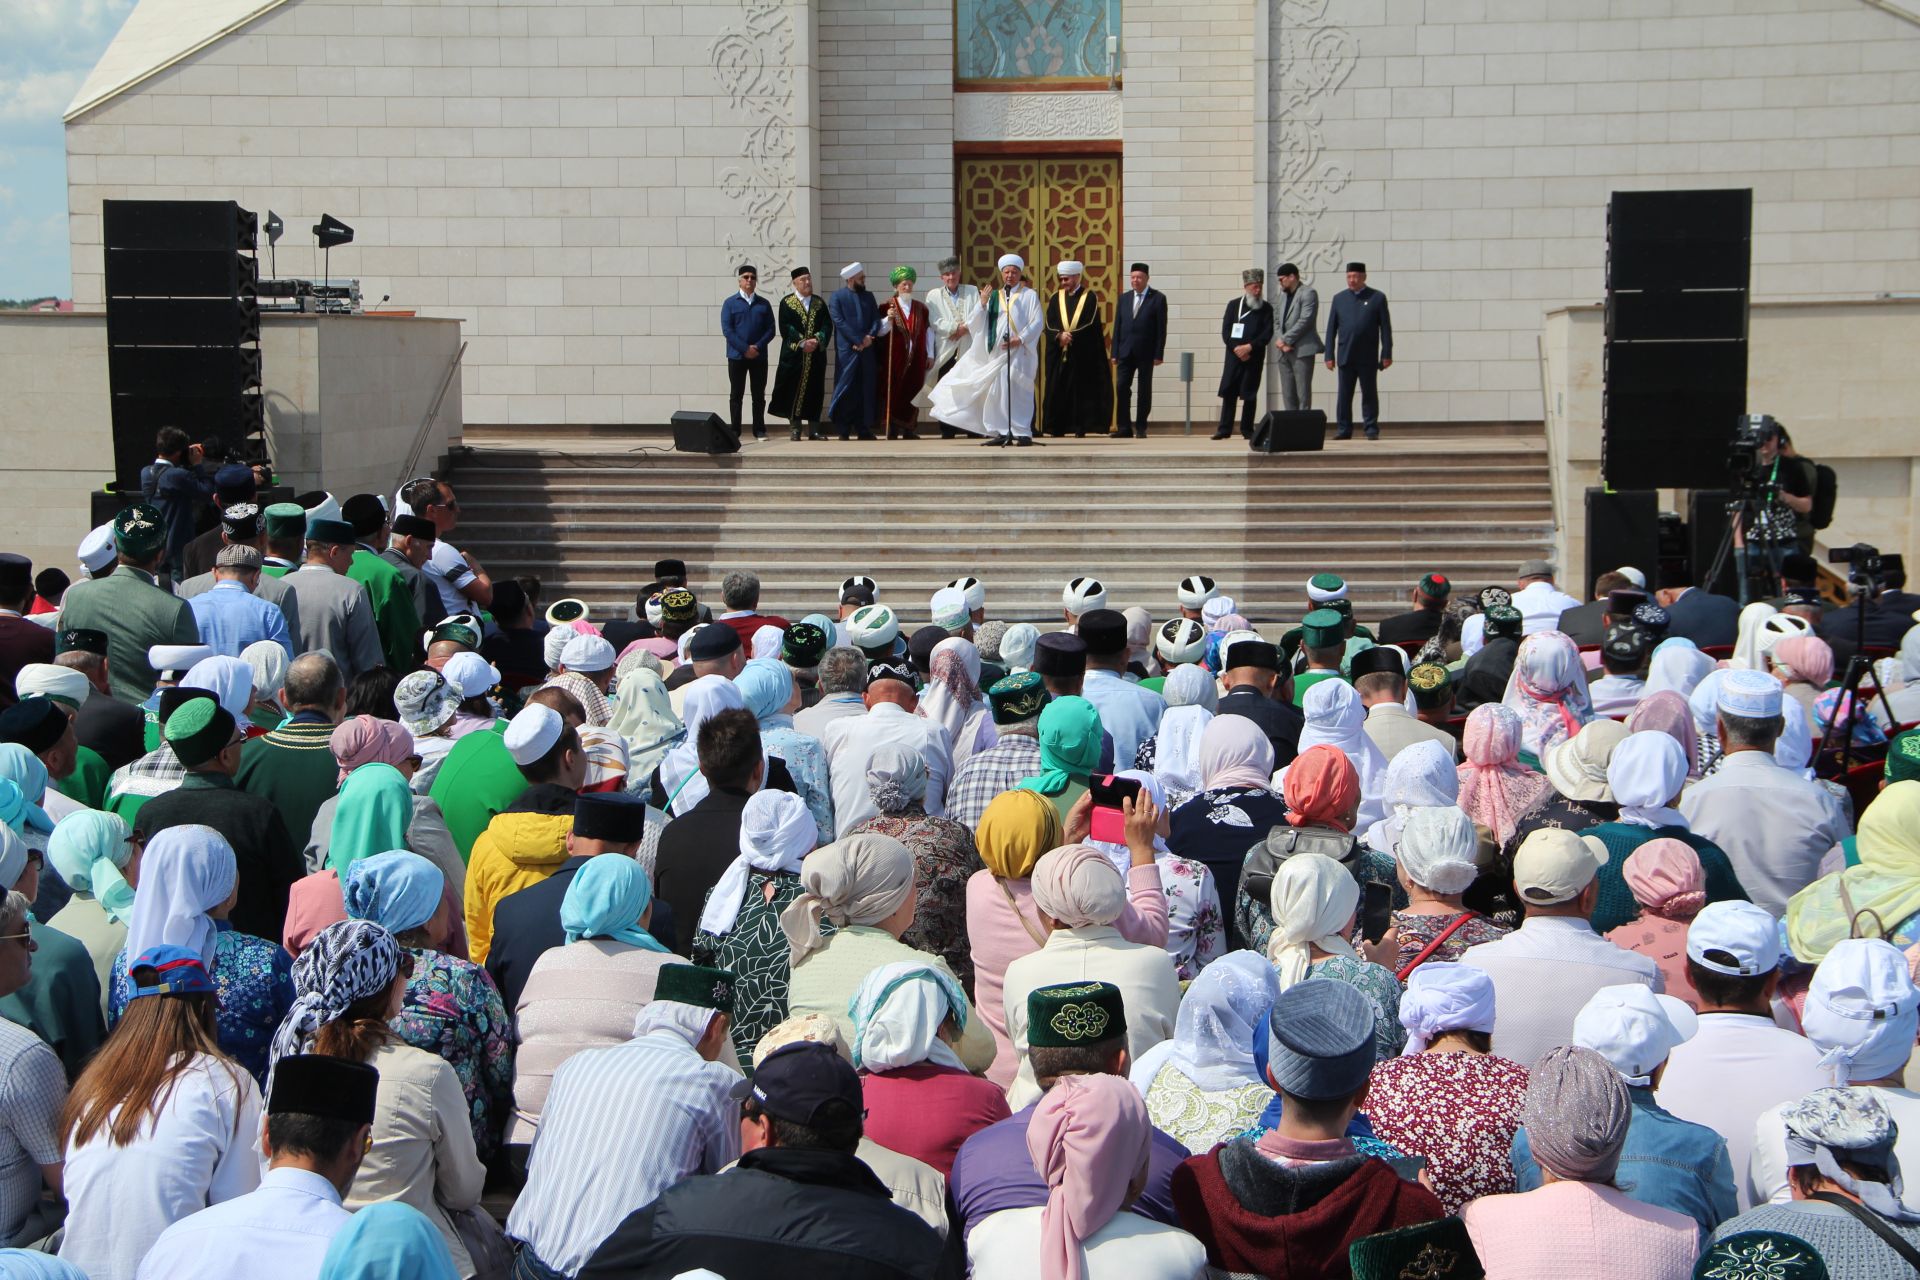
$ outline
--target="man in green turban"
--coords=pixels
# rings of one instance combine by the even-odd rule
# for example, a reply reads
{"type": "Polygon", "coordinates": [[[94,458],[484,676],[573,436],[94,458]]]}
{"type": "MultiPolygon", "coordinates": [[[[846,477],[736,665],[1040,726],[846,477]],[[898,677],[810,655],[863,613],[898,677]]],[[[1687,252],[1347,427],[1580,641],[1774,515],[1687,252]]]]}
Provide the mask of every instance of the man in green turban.
{"type": "Polygon", "coordinates": [[[886,438],[917,439],[918,407],[914,400],[926,382],[935,347],[927,306],[913,297],[918,274],[912,266],[900,265],[889,274],[894,293],[882,311],[881,358],[877,374],[886,438]]]}

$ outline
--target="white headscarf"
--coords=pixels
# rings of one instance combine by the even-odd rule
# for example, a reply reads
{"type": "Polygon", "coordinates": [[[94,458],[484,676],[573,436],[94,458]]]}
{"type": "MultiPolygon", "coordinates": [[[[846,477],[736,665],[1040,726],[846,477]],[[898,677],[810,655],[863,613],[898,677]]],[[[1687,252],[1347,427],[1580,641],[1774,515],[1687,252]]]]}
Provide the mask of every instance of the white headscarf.
{"type": "Polygon", "coordinates": [[[1619,821],[1647,827],[1688,826],[1687,818],[1670,805],[1686,783],[1689,766],[1685,750],[1674,737],[1661,731],[1645,730],[1628,735],[1614,750],[1607,769],[1608,784],[1619,807],[1619,821]]]}
{"type": "Polygon", "coordinates": [[[1593,718],[1583,660],[1573,639],[1558,631],[1539,631],[1522,639],[1502,700],[1521,720],[1523,749],[1542,761],[1547,750],[1558,742],[1573,735],[1593,718]]]}
{"type": "Polygon", "coordinates": [[[1344,680],[1327,679],[1314,684],[1305,694],[1301,705],[1306,719],[1297,744],[1300,754],[1317,745],[1331,745],[1343,751],[1355,768],[1360,781],[1361,803],[1354,827],[1362,830],[1387,817],[1385,791],[1388,763],[1382,750],[1364,733],[1365,710],[1354,688],[1344,680]]]}
{"type": "Polygon", "coordinates": [[[1363,840],[1370,848],[1396,856],[1405,818],[1413,809],[1457,805],[1459,797],[1459,773],[1451,751],[1436,740],[1422,740],[1402,749],[1389,763],[1385,776],[1383,802],[1387,810],[1386,816],[1365,830],[1363,840]]]}
{"type": "Polygon", "coordinates": [[[1199,761],[1199,740],[1215,714],[1213,709],[1217,702],[1217,689],[1212,674],[1200,665],[1188,664],[1176,668],[1166,677],[1163,690],[1168,704],[1156,732],[1153,773],[1170,794],[1184,800],[1202,789],[1199,761]]]}
{"type": "Polygon", "coordinates": [[[1737,641],[1730,663],[1731,668],[1769,671],[1768,656],[1780,640],[1789,636],[1812,634],[1813,626],[1800,616],[1778,612],[1770,603],[1756,602],[1746,606],[1740,614],[1737,641]]]}
{"type": "Polygon", "coordinates": [[[1399,1005],[1398,1018],[1409,1034],[1404,1054],[1409,1055],[1423,1052],[1438,1037],[1453,1030],[1492,1033],[1495,1021],[1496,997],[1492,980],[1485,970],[1464,963],[1423,964],[1408,977],[1399,1005]]]}
{"type": "Polygon", "coordinates": [[[1397,857],[1409,880],[1434,894],[1447,895],[1465,892],[1479,875],[1475,857],[1478,836],[1472,819],[1456,806],[1413,808],[1405,819],[1397,857]]]}
{"type": "Polygon", "coordinates": [[[954,979],[921,960],[889,964],[868,974],[848,1006],[855,1031],[852,1058],[855,1068],[883,1072],[927,1062],[940,1066],[967,1070],[952,1046],[938,1035],[940,1027],[951,1017],[958,1032],[965,1029],[968,1005],[964,993],[954,979]]]}
{"type": "Polygon", "coordinates": [[[144,848],[125,950],[130,960],[159,945],[173,945],[197,952],[211,970],[216,947],[217,927],[208,913],[225,903],[237,883],[237,860],[232,846],[212,827],[191,824],[166,828],[154,835],[144,848]]]}
{"type": "Polygon", "coordinates": [[[1783,730],[1776,740],[1773,754],[1777,764],[1810,779],[1815,775],[1810,766],[1813,753],[1812,728],[1804,705],[1796,698],[1782,698],[1783,730]]]}
{"type": "Polygon", "coordinates": [[[255,701],[266,702],[276,697],[283,689],[288,668],[290,664],[286,649],[278,642],[263,639],[241,649],[240,658],[248,664],[252,672],[252,696],[255,701]]]}
{"type": "Polygon", "coordinates": [[[782,629],[769,624],[759,627],[753,634],[750,647],[750,657],[757,659],[779,659],[786,634],[782,629]]]}
{"type": "Polygon", "coordinates": [[[1280,989],[1273,965],[1255,951],[1237,950],[1208,965],[1192,983],[1179,1005],[1175,1037],[1144,1052],[1129,1076],[1144,1097],[1159,1071],[1170,1064],[1203,1091],[1219,1092],[1265,1082],[1254,1060],[1253,1047],[1256,1034],[1262,1034],[1280,989]]]}
{"type": "Polygon", "coordinates": [[[818,844],[819,829],[804,801],[794,793],[762,790],[750,797],[743,808],[739,832],[739,853],[723,873],[708,896],[698,927],[700,932],[724,937],[733,930],[749,884],[751,871],[798,874],[805,856],[818,844]]]}
{"type": "Polygon", "coordinates": [[[206,690],[213,693],[220,706],[242,725],[246,724],[246,711],[253,698],[253,669],[248,663],[236,657],[216,656],[201,660],[192,667],[181,682],[182,687],[206,690]]]}
{"type": "Polygon", "coordinates": [[[684,815],[709,794],[708,784],[699,771],[697,742],[700,729],[708,719],[724,710],[745,709],[745,700],[732,681],[720,675],[706,675],[686,684],[683,705],[685,738],[668,752],[659,766],[667,796],[660,798],[674,817],[684,815]]]}
{"type": "Polygon", "coordinates": [[[1920,683],[1920,625],[1916,625],[1904,633],[1898,651],[1899,674],[1904,686],[1920,683]]]}
{"type": "Polygon", "coordinates": [[[1346,867],[1321,853],[1298,853],[1284,861],[1273,879],[1269,902],[1275,925],[1268,948],[1281,992],[1309,977],[1312,945],[1332,955],[1356,956],[1344,933],[1354,918],[1361,894],[1357,883],[1346,867]]]}
{"type": "Polygon", "coordinates": [[[1717,735],[1717,702],[1719,686],[1728,668],[1716,667],[1704,674],[1687,698],[1697,735],[1717,735]]]}
{"type": "Polygon", "coordinates": [[[1026,623],[1015,623],[1007,628],[1001,639],[999,650],[1002,663],[1011,675],[1031,669],[1040,633],[1037,627],[1026,623]]]}
{"type": "Polygon", "coordinates": [[[1643,697],[1664,691],[1674,692],[1688,698],[1703,678],[1717,666],[1713,658],[1691,645],[1670,645],[1659,649],[1652,658],[1643,697]]]}

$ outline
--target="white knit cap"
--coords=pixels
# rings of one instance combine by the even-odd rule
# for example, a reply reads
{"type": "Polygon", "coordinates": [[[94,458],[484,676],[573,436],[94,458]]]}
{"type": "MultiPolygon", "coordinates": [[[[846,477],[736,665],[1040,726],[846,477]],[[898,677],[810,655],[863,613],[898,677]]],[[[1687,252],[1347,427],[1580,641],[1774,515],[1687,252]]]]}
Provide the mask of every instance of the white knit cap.
{"type": "Polygon", "coordinates": [[[573,672],[597,672],[609,669],[616,663],[616,652],[612,644],[597,634],[576,633],[566,643],[562,651],[560,664],[573,672]]]}
{"type": "Polygon", "coordinates": [[[986,591],[984,584],[977,577],[965,576],[948,583],[948,587],[963,591],[969,611],[978,610],[985,608],[986,591]]]}
{"type": "Polygon", "coordinates": [[[1166,663],[1173,665],[1198,662],[1204,653],[1208,634],[1205,628],[1192,619],[1176,618],[1163,625],[1155,634],[1155,653],[1166,663]]]}
{"type": "Polygon", "coordinates": [[[1647,578],[1645,572],[1633,566],[1622,566],[1614,571],[1626,578],[1636,587],[1643,590],[1647,588],[1647,578]]]}
{"type": "Polygon", "coordinates": [[[78,545],[77,554],[81,568],[89,574],[96,573],[114,563],[117,555],[113,540],[113,523],[109,522],[92,529],[78,545]]]}
{"type": "Polygon", "coordinates": [[[1766,719],[1781,715],[1783,688],[1778,678],[1763,672],[1738,669],[1727,669],[1719,682],[1716,704],[1718,710],[1727,714],[1758,719],[1766,719]]]}
{"type": "Polygon", "coordinates": [[[1209,601],[1220,595],[1218,584],[1214,579],[1201,575],[1192,575],[1181,580],[1176,589],[1176,599],[1183,608],[1200,609],[1209,601]]]}
{"type": "Polygon", "coordinates": [[[945,587],[934,593],[930,601],[931,625],[950,631],[958,630],[968,625],[972,618],[965,593],[956,587],[945,587]]]}
{"type": "Polygon", "coordinates": [[[1073,578],[1065,587],[1062,594],[1063,609],[1077,616],[1094,610],[1103,609],[1107,606],[1107,593],[1105,587],[1098,579],[1082,576],[1073,578]]]}
{"type": "Polygon", "coordinates": [[[510,720],[504,734],[504,742],[510,756],[517,765],[525,766],[539,760],[548,753],[559,739],[565,727],[565,722],[558,712],[542,704],[534,704],[524,708],[510,720]]]}

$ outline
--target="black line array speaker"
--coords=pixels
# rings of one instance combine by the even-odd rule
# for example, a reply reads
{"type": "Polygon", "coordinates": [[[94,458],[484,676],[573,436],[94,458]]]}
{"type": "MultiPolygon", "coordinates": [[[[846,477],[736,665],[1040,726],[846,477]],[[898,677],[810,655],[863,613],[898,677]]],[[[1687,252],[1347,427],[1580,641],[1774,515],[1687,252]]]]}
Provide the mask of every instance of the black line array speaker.
{"type": "Polygon", "coordinates": [[[1604,366],[1602,476],[1618,489],[1691,488],[1725,484],[1732,433],[1746,406],[1752,190],[1718,190],[1615,192],[1609,201],[1604,366]]]}
{"type": "Polygon", "coordinates": [[[1653,575],[1659,562],[1660,534],[1656,493],[1652,490],[1611,491],[1601,487],[1591,487],[1584,491],[1587,523],[1585,574],[1579,594],[1585,600],[1599,575],[1624,565],[1636,566],[1653,575]]]}
{"type": "Polygon", "coordinates": [[[1321,451],[1324,446],[1326,414],[1317,410],[1273,410],[1264,415],[1256,425],[1249,444],[1252,452],[1270,454],[1278,452],[1321,451]]]}
{"type": "Polygon", "coordinates": [[[104,200],[103,231],[108,350],[116,482],[124,489],[136,485],[141,468],[153,458],[156,431],[177,425],[191,436],[220,435],[237,458],[265,459],[255,259],[256,217],[232,201],[156,201],[104,200]]]}
{"type": "Polygon", "coordinates": [[[737,453],[740,447],[738,429],[731,426],[715,412],[681,411],[672,415],[671,423],[676,451],[715,454],[737,453]]]}

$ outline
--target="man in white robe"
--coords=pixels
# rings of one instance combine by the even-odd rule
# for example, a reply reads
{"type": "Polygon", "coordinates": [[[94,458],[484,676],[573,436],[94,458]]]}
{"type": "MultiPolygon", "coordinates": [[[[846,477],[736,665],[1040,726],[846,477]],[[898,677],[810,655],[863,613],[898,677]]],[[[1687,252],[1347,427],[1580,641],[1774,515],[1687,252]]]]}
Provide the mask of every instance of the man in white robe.
{"type": "MultiPolygon", "coordinates": [[[[931,319],[931,331],[937,342],[933,366],[936,383],[948,375],[968,348],[974,345],[966,320],[977,290],[962,291],[960,284],[960,264],[958,258],[948,257],[937,264],[942,285],[930,291],[926,299],[931,319]]],[[[955,428],[943,423],[940,428],[941,438],[951,438],[958,434],[955,428]]]]}
{"type": "Polygon", "coordinates": [[[1018,255],[1008,254],[998,260],[1004,288],[980,293],[969,310],[965,324],[980,340],[970,345],[949,374],[935,387],[930,400],[932,416],[946,425],[989,437],[987,445],[1031,445],[1043,311],[1037,294],[1020,283],[1026,264],[1018,255]]]}

